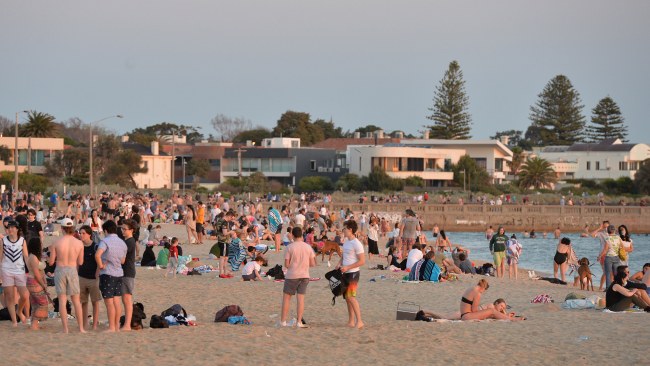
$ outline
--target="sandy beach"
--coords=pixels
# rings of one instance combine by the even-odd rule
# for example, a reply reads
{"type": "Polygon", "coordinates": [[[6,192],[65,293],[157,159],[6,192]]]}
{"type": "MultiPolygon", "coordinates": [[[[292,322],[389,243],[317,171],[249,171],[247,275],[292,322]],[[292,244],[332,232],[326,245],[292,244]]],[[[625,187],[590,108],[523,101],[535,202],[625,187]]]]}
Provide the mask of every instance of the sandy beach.
{"type": "MultiPolygon", "coordinates": [[[[482,276],[462,275],[458,281],[443,283],[399,283],[404,273],[362,269],[358,296],[365,326],[361,331],[345,327],[347,316],[344,299],[338,298],[335,306],[331,305],[331,293],[324,275],[329,268],[317,258],[317,268],[312,268],[311,275],[323,279],[310,283],[306,299],[305,319],[310,329],[277,328],[283,285],[274,281],[242,282],[239,278],[219,279],[216,272],[199,276],[179,276],[175,278],[163,278],[164,271],[138,267],[134,300],[144,304],[147,316],[144,330],[111,334],[95,331],[80,335],[71,324],[72,334],[61,334],[60,319],[48,319],[41,331],[30,331],[24,325],[13,330],[9,321],[0,322],[0,334],[3,339],[3,365],[77,364],[166,365],[191,364],[195,365],[214,364],[310,364],[333,365],[376,364],[408,364],[414,362],[464,364],[591,364],[611,361],[626,365],[647,363],[647,342],[644,337],[650,324],[650,315],[641,313],[612,314],[597,310],[563,310],[560,305],[569,292],[581,292],[575,288],[530,280],[521,273],[519,281],[489,278],[491,287],[483,296],[482,303],[486,304],[500,297],[505,298],[514,311],[529,318],[521,322],[490,321],[478,322],[415,322],[395,320],[397,303],[401,301],[413,301],[425,309],[441,313],[458,312],[460,298],[464,290],[475,284],[482,276]],[[149,317],[177,303],[197,317],[198,327],[174,326],[167,329],[149,329],[149,317]],[[253,324],[249,326],[213,322],[215,313],[225,305],[240,304],[245,315],[253,324]],[[548,294],[556,301],[552,304],[531,304],[530,300],[540,294],[548,294]],[[386,275],[386,280],[369,281],[372,277],[386,275]]],[[[217,262],[206,258],[213,240],[201,245],[182,244],[184,253],[200,258],[203,263],[216,266],[217,262]]],[[[163,225],[163,234],[180,236],[182,242],[188,241],[182,225],[163,225]]],[[[269,250],[269,267],[282,261],[282,255],[269,250]]],[[[100,313],[103,331],[106,323],[105,307],[102,302],[100,313]]],[[[372,260],[371,264],[386,263],[384,258],[372,260]]],[[[296,316],[294,303],[289,317],[296,316]]],[[[48,244],[57,238],[47,237],[48,244]]]]}

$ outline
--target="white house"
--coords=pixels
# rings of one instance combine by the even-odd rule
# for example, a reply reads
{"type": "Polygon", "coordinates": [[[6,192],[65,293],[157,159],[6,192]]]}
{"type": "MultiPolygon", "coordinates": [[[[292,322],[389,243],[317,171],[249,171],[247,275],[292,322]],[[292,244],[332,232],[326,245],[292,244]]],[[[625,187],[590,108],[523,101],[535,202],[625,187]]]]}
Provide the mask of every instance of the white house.
{"type": "Polygon", "coordinates": [[[642,162],[650,157],[650,146],[642,143],[636,144],[622,143],[620,139],[609,139],[599,143],[577,144],[569,146],[552,146],[543,148],[539,151],[538,156],[552,163],[559,179],[593,179],[600,180],[609,178],[614,179],[622,177],[628,177],[633,179],[642,162]]]}
{"type": "Polygon", "coordinates": [[[122,143],[122,148],[133,150],[141,156],[142,160],[142,166],[147,168],[147,173],[142,173],[134,174],[134,180],[138,189],[150,189],[171,188],[171,180],[172,156],[160,152],[158,141],[151,141],[151,147],[127,141],[122,143]]]}

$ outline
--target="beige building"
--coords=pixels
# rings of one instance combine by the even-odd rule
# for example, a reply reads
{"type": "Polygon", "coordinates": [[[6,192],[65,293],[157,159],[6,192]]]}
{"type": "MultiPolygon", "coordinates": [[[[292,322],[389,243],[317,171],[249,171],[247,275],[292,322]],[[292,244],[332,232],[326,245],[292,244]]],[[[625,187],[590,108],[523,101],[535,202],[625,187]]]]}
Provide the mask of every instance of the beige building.
{"type": "MultiPolygon", "coordinates": [[[[18,137],[18,173],[29,172],[36,174],[45,174],[46,172],[44,164],[55,154],[64,151],[64,138],[44,138],[18,137]]],[[[11,154],[10,160],[6,163],[0,159],[0,171],[14,171],[15,137],[0,137],[0,146],[4,146],[10,150],[11,154]]]]}
{"type": "Polygon", "coordinates": [[[147,172],[133,175],[138,189],[171,189],[171,183],[172,156],[160,152],[158,141],[153,141],[149,147],[139,144],[126,141],[122,143],[122,148],[133,150],[141,156],[143,166],[147,168],[147,172]]]}

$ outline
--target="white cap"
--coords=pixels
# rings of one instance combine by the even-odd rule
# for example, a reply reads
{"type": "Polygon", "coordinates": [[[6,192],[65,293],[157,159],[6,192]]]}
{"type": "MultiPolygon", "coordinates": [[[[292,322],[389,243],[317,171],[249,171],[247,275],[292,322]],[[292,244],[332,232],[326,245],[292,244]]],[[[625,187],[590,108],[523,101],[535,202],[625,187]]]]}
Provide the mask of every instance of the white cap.
{"type": "Polygon", "coordinates": [[[74,221],[69,218],[64,218],[61,222],[61,226],[64,227],[73,227],[74,225],[74,221]]]}

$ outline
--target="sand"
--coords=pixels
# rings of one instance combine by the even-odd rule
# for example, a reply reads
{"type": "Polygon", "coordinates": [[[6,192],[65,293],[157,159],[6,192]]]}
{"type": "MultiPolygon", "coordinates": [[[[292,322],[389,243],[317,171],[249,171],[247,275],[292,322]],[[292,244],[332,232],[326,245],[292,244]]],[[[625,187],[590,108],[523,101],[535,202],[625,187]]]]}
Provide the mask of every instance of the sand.
{"type": "MultiPolygon", "coordinates": [[[[165,271],[138,267],[134,299],[143,303],[148,317],[178,302],[199,321],[196,327],[176,326],[165,329],[150,329],[146,320],[144,330],[109,334],[98,331],[80,335],[71,322],[72,334],[61,334],[60,319],[50,319],[44,323],[45,329],[33,332],[23,326],[13,330],[9,321],[0,322],[3,365],[81,364],[158,365],[250,364],[267,365],[288,364],[348,365],[363,364],[410,364],[414,362],[433,364],[589,364],[611,362],[622,364],[646,364],[647,360],[647,331],[650,321],[650,314],[612,314],[594,310],[564,310],[559,306],[568,292],[582,292],[574,288],[520,278],[519,281],[489,278],[491,287],[484,296],[482,304],[503,296],[515,311],[529,318],[525,321],[450,322],[434,323],[395,320],[397,303],[401,301],[413,301],[425,309],[443,313],[457,312],[462,292],[484,276],[463,275],[456,282],[407,284],[398,281],[404,274],[362,269],[359,297],[365,328],[360,330],[346,328],[347,315],[345,303],[340,297],[335,306],[331,305],[331,293],[323,274],[328,271],[327,262],[322,263],[319,256],[311,274],[324,279],[310,283],[306,300],[305,317],[310,329],[277,328],[283,285],[272,281],[242,282],[239,278],[219,279],[216,272],[199,276],[179,276],[175,279],[162,277],[165,271]],[[212,322],[216,311],[229,304],[239,304],[252,324],[248,326],[212,322]],[[543,292],[557,301],[553,304],[531,304],[530,300],[543,292]],[[384,274],[388,279],[369,282],[370,278],[384,274]]],[[[183,244],[184,254],[191,254],[205,263],[216,265],[206,254],[213,242],[209,241],[202,245],[183,244]]],[[[187,241],[183,225],[163,225],[163,234],[178,235],[182,241],[187,241]]],[[[269,265],[282,262],[282,254],[270,253],[269,265]]],[[[105,307],[101,303],[100,319],[106,328],[105,307]]],[[[371,263],[385,263],[385,258],[371,263]]],[[[295,302],[290,317],[295,316],[295,302]]]]}

